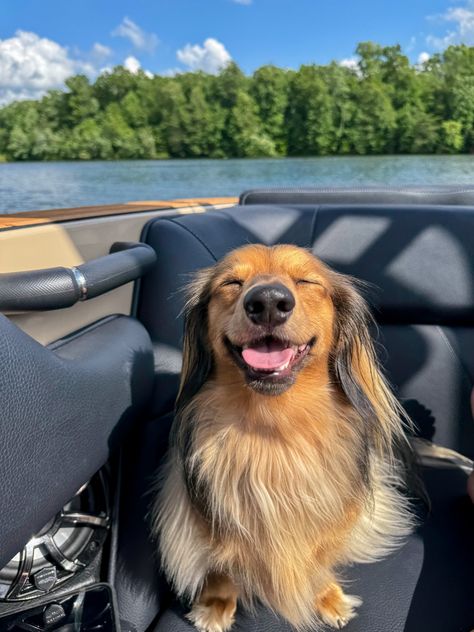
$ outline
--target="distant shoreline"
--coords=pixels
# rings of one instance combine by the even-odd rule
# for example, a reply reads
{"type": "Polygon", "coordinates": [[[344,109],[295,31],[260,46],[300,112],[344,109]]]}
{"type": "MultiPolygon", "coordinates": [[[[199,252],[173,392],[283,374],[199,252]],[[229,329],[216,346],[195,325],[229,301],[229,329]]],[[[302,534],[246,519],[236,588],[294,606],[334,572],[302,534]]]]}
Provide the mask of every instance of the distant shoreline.
{"type": "Polygon", "coordinates": [[[397,156],[384,156],[295,158],[285,159],[205,159],[51,162],[16,162],[0,165],[0,214],[39,210],[126,203],[133,201],[220,197],[237,197],[246,189],[284,187],[342,187],[426,185],[474,185],[474,159],[471,155],[397,156]]]}
{"type": "Polygon", "coordinates": [[[189,72],[169,77],[148,74],[139,70],[132,72],[121,66],[99,75],[92,84],[84,74],[66,79],[65,90],[52,90],[37,101],[17,101],[0,108],[0,161],[102,160],[200,158],[230,158],[411,155],[468,154],[474,150],[474,102],[470,91],[474,75],[474,48],[458,44],[413,65],[399,46],[382,46],[373,42],[362,42],[357,46],[356,57],[349,66],[333,62],[325,65],[307,64],[294,71],[266,64],[247,77],[233,61],[215,75],[202,72],[189,72]]]}
{"type": "Polygon", "coordinates": [[[289,161],[304,161],[342,159],[353,159],[357,160],[383,158],[417,159],[424,158],[440,158],[438,159],[457,157],[474,158],[474,151],[454,154],[448,153],[422,153],[418,154],[408,153],[364,154],[366,155],[350,154],[344,154],[305,156],[275,156],[269,157],[265,156],[255,157],[227,157],[217,158],[204,156],[188,158],[189,157],[148,158],[121,158],[99,159],[62,159],[40,160],[0,160],[0,166],[8,164],[16,164],[14,165],[26,164],[30,165],[37,164],[69,164],[126,163],[130,162],[137,163],[161,163],[172,162],[179,163],[194,162],[198,163],[203,162],[224,163],[232,161],[239,162],[248,162],[252,161],[263,162],[267,162],[276,161],[280,162],[289,161]]]}

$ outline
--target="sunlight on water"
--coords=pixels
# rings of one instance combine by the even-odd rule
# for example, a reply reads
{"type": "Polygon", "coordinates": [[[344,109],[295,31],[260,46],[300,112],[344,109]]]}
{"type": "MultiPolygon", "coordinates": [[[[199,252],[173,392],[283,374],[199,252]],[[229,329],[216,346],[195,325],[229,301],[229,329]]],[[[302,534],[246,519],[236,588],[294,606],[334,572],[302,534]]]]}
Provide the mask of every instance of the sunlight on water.
{"type": "Polygon", "coordinates": [[[389,156],[262,159],[133,161],[113,162],[14,163],[0,164],[0,213],[53,208],[116,203],[131,201],[216,196],[236,196],[246,189],[260,187],[283,187],[381,185],[451,185],[474,184],[474,156],[389,156]]]}

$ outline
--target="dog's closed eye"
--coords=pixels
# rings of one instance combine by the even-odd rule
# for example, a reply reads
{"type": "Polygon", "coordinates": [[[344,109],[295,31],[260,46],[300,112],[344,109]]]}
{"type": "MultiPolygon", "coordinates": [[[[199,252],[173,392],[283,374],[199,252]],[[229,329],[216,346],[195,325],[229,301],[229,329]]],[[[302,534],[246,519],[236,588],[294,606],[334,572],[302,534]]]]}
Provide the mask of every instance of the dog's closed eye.
{"type": "Polygon", "coordinates": [[[225,287],[234,285],[240,287],[244,286],[243,285],[243,281],[239,279],[231,278],[232,279],[228,279],[222,282],[221,287],[225,287]]]}
{"type": "Polygon", "coordinates": [[[296,285],[314,285],[323,286],[323,285],[320,281],[313,279],[307,279],[304,278],[300,279],[296,279],[295,281],[296,285]]]}

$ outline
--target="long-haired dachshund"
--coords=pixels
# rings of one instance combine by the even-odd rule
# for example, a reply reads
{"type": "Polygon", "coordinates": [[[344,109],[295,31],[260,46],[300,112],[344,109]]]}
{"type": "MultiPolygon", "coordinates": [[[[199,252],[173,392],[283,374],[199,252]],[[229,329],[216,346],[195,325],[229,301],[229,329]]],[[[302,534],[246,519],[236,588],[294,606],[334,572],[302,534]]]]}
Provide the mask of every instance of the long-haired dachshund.
{"type": "Polygon", "coordinates": [[[402,411],[379,370],[368,328],[370,321],[369,309],[350,278],[333,271],[305,250],[285,244],[270,248],[252,244],[233,251],[213,267],[200,271],[193,283],[186,309],[183,368],[170,449],[154,511],[154,532],[159,536],[162,565],[177,594],[193,603],[188,617],[201,632],[222,632],[232,627],[238,599],[247,608],[258,600],[302,630],[323,621],[339,629],[353,617],[361,599],[344,593],[336,577],[338,568],[349,563],[373,561],[395,548],[413,528],[409,508],[400,490],[400,477],[393,447],[403,439],[402,411]]]}

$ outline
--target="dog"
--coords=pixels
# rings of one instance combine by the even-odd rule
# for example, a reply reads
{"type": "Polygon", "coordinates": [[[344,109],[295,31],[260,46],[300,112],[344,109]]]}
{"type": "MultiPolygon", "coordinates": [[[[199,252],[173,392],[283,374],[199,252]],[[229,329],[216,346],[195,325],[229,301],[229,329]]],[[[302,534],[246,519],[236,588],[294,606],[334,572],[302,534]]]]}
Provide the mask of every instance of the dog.
{"type": "Polygon", "coordinates": [[[211,268],[200,271],[191,285],[185,311],[183,367],[168,456],[161,472],[159,489],[153,511],[153,530],[158,538],[162,565],[176,593],[192,606],[187,618],[202,632],[224,632],[232,627],[238,602],[250,610],[258,600],[300,630],[313,629],[324,623],[339,629],[354,617],[362,600],[343,591],[337,574],[345,564],[375,561],[399,546],[414,527],[410,507],[403,490],[397,447],[405,441],[403,410],[392,393],[378,365],[369,329],[372,316],[353,279],[332,270],[308,251],[291,245],[248,245],[233,251],[211,268]]]}

